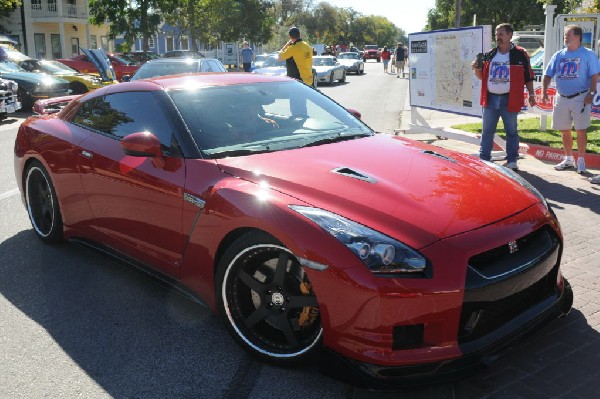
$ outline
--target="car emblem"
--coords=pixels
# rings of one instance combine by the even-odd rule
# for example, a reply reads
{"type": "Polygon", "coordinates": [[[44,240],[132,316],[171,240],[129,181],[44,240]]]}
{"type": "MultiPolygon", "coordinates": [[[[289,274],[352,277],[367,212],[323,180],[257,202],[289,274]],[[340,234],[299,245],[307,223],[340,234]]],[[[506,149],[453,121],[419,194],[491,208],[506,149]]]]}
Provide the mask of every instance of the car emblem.
{"type": "Polygon", "coordinates": [[[281,306],[284,302],[284,298],[282,294],[278,292],[277,292],[272,295],[272,303],[277,306],[281,306]]]}
{"type": "Polygon", "coordinates": [[[517,252],[519,249],[516,241],[512,241],[508,243],[509,251],[511,254],[517,252]]]}

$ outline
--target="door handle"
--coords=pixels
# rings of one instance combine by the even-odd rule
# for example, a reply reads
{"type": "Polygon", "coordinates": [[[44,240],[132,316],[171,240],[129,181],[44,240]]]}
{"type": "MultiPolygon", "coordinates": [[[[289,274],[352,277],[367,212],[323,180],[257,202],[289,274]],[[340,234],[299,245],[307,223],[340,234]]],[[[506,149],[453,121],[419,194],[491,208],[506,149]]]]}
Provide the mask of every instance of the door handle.
{"type": "Polygon", "coordinates": [[[90,159],[93,158],[93,154],[91,152],[84,150],[83,150],[79,153],[83,156],[90,159]]]}

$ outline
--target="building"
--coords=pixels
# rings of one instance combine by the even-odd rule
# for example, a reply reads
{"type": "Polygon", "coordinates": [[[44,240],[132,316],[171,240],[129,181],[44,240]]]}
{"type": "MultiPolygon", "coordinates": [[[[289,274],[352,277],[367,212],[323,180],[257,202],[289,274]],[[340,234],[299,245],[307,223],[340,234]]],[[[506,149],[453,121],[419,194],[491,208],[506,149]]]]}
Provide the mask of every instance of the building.
{"type": "Polygon", "coordinates": [[[17,8],[9,17],[2,20],[2,24],[5,29],[5,33],[18,42],[21,52],[33,58],[46,59],[68,58],[81,54],[80,48],[102,48],[108,52],[114,52],[114,44],[108,37],[109,25],[95,26],[90,24],[88,2],[87,0],[22,0],[22,6],[17,8]]]}

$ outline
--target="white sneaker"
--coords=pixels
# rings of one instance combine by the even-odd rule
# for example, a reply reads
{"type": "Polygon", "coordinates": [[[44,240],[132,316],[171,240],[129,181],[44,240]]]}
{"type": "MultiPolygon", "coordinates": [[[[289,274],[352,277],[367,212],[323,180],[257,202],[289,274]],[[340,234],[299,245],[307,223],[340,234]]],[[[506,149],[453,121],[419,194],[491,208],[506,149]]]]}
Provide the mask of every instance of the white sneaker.
{"type": "Polygon", "coordinates": [[[571,168],[575,168],[575,164],[574,160],[564,158],[560,163],[554,166],[555,170],[563,170],[571,168]]]}
{"type": "Polygon", "coordinates": [[[518,170],[519,170],[518,167],[517,162],[506,162],[503,166],[510,169],[515,171],[518,170]]]}
{"type": "Polygon", "coordinates": [[[596,184],[600,184],[600,175],[597,175],[589,179],[591,183],[596,184]]]}
{"type": "Polygon", "coordinates": [[[585,165],[585,161],[584,158],[580,157],[579,157],[577,161],[577,172],[578,174],[582,174],[587,172],[585,165]]]}

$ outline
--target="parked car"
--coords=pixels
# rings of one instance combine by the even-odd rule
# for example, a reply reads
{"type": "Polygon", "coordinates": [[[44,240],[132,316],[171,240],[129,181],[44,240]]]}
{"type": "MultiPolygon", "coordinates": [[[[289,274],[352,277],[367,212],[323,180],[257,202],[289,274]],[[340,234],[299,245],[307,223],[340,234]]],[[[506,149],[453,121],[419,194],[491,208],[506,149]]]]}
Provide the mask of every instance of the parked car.
{"type": "Polygon", "coordinates": [[[528,53],[531,57],[538,49],[544,49],[544,32],[533,32],[515,32],[511,40],[512,43],[519,46],[524,48],[528,53]]]}
{"type": "MultiPolygon", "coordinates": [[[[320,92],[290,78],[247,73],[221,73],[158,78],[115,85],[84,94],[56,114],[29,118],[19,128],[14,147],[16,180],[36,237],[48,244],[72,239],[149,271],[202,302],[219,315],[234,340],[255,357],[277,365],[294,366],[322,353],[331,355],[323,368],[358,383],[387,387],[404,379],[431,382],[434,377],[448,378],[490,359],[498,352],[571,310],[572,291],[560,268],[563,240],[558,220],[544,197],[521,176],[495,163],[401,137],[377,134],[351,113],[320,92]]],[[[56,251],[70,251],[71,246],[60,246],[56,251]]],[[[54,294],[69,296],[67,288],[54,294]]]]}
{"type": "Polygon", "coordinates": [[[0,62],[0,78],[11,80],[18,84],[17,97],[23,111],[31,111],[33,104],[36,100],[68,95],[69,93],[68,83],[66,80],[38,73],[28,72],[16,64],[10,61],[0,62]]]}
{"type": "Polygon", "coordinates": [[[347,73],[364,74],[364,62],[359,54],[355,52],[344,52],[337,55],[337,61],[345,68],[347,73]]]}
{"type": "Polygon", "coordinates": [[[378,63],[379,62],[381,61],[381,52],[378,45],[365,45],[362,53],[363,61],[365,62],[369,59],[376,59],[378,63]]]}
{"type": "Polygon", "coordinates": [[[123,81],[132,81],[166,75],[174,75],[184,73],[209,72],[228,72],[224,66],[218,59],[210,58],[193,59],[177,58],[161,58],[146,62],[139,68],[133,76],[124,76],[123,81]]]}
{"type": "Polygon", "coordinates": [[[107,81],[103,81],[99,76],[95,75],[80,73],[64,64],[54,60],[47,60],[28,59],[18,62],[18,65],[25,70],[31,72],[41,73],[64,79],[69,82],[69,89],[72,94],[82,94],[105,86],[105,85],[117,83],[113,80],[107,81]]]}
{"type": "MultiPolygon", "coordinates": [[[[287,76],[286,60],[279,60],[277,55],[273,55],[268,57],[264,62],[261,68],[252,69],[252,73],[262,74],[266,75],[275,76],[287,76]]],[[[318,84],[318,80],[317,73],[315,68],[312,69],[313,75],[313,83],[312,87],[316,88],[318,84]]]]}
{"type": "Polygon", "coordinates": [[[120,55],[125,56],[131,59],[140,64],[142,64],[150,60],[161,58],[161,56],[155,52],[149,51],[146,52],[142,51],[130,51],[128,52],[120,53],[120,55]]]}
{"type": "Polygon", "coordinates": [[[21,104],[18,99],[18,85],[15,81],[0,78],[0,121],[5,119],[9,116],[7,115],[15,112],[21,108],[21,104]]]}
{"type": "MultiPolygon", "coordinates": [[[[133,75],[139,67],[137,63],[131,60],[122,58],[115,54],[107,54],[107,56],[110,61],[116,75],[116,80],[121,81],[124,75],[133,75]]],[[[82,73],[96,73],[97,69],[94,63],[85,52],[85,53],[69,59],[58,59],[56,60],[82,73]]]]}
{"type": "Polygon", "coordinates": [[[161,56],[164,58],[204,58],[204,55],[201,54],[195,51],[189,50],[170,50],[172,51],[168,51],[161,56]]]}
{"type": "Polygon", "coordinates": [[[331,56],[313,56],[313,66],[316,71],[317,77],[318,82],[325,82],[329,84],[329,85],[333,85],[334,81],[345,82],[346,78],[346,71],[345,67],[340,64],[335,57],[331,56]]]}
{"type": "Polygon", "coordinates": [[[251,66],[252,69],[261,68],[264,64],[265,60],[269,57],[269,54],[259,54],[254,57],[254,60],[251,66]]]}

